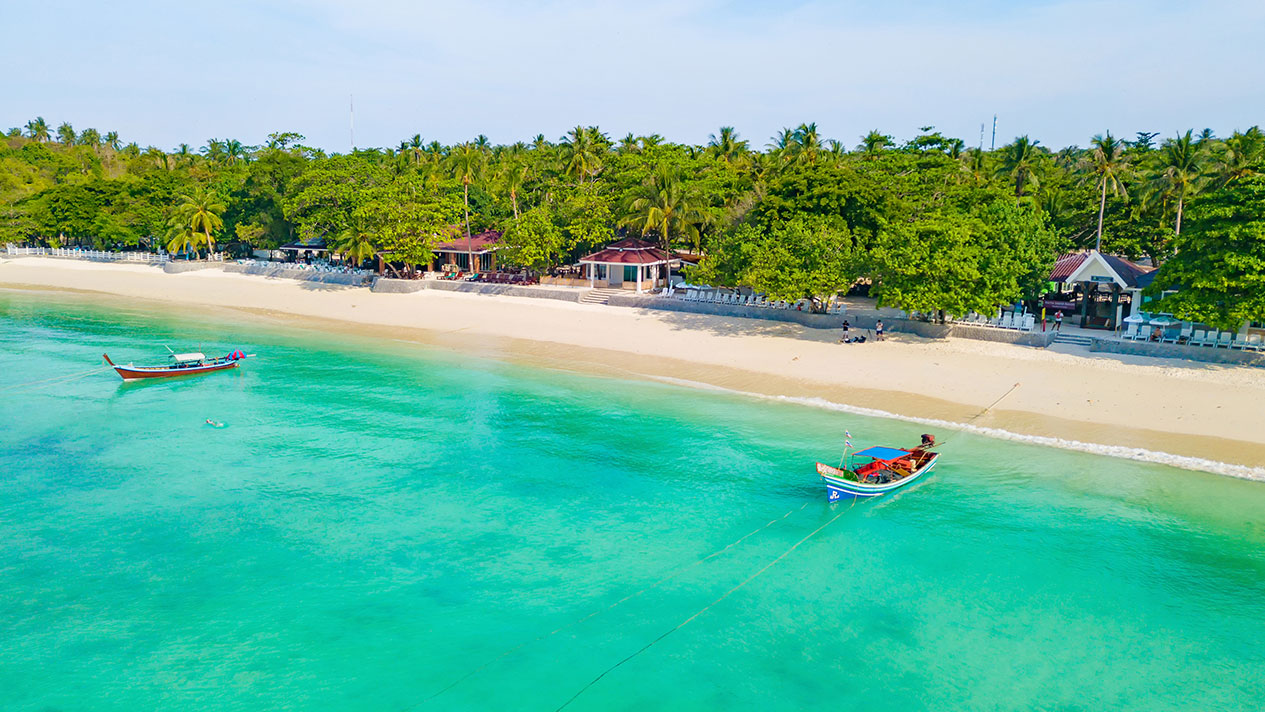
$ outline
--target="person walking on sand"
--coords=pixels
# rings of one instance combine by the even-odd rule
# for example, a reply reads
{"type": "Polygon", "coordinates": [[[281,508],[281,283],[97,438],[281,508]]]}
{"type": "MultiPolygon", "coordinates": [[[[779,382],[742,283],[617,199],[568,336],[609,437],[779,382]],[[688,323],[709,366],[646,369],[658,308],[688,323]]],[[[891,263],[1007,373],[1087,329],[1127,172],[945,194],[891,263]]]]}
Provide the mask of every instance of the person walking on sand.
{"type": "Polygon", "coordinates": [[[876,337],[877,341],[884,341],[884,327],[883,323],[880,318],[876,323],[875,329],[876,337]]]}

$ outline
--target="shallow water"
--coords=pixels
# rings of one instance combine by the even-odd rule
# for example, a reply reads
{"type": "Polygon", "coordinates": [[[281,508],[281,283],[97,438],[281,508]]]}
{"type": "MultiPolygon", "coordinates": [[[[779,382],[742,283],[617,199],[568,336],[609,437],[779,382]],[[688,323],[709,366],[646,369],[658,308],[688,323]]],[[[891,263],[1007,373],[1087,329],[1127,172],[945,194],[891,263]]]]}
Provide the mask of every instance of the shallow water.
{"type": "Polygon", "coordinates": [[[600,673],[714,602],[823,524],[829,525],[769,569],[586,690],[568,709],[1258,709],[1265,691],[1265,484],[964,434],[957,435],[929,480],[879,502],[827,505],[811,461],[836,457],[845,427],[858,443],[913,443],[924,426],[658,383],[599,377],[396,343],[104,305],[78,297],[0,292],[0,710],[255,710],[556,709],[600,673]],[[238,347],[260,356],[236,372],[124,385],[109,371],[17,389],[13,386],[94,369],[104,350],[120,362],[160,359],[163,345],[219,353],[238,347]],[[666,582],[611,609],[612,604],[671,575],[666,582]],[[697,562],[759,528],[738,546],[697,562]]]}

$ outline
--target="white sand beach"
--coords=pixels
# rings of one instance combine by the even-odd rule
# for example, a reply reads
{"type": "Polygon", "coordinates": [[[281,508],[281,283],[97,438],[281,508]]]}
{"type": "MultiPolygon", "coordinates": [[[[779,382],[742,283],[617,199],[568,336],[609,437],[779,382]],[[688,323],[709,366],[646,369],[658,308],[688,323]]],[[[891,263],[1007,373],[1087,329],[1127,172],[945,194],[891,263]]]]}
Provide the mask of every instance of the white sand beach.
{"type": "Polygon", "coordinates": [[[976,424],[1024,435],[1159,452],[1255,468],[1243,477],[1265,473],[1265,370],[1172,360],[1085,353],[1079,354],[962,339],[932,340],[898,334],[881,343],[839,345],[837,332],[778,322],[570,303],[564,301],[430,291],[397,294],[208,270],[166,275],[159,267],[37,258],[0,259],[0,287],[28,290],[80,290],[132,298],[248,311],[255,315],[318,328],[366,331],[384,336],[537,361],[559,366],[671,379],[765,395],[808,398],[913,417],[965,422],[1017,383],[1022,385],[976,424]]]}

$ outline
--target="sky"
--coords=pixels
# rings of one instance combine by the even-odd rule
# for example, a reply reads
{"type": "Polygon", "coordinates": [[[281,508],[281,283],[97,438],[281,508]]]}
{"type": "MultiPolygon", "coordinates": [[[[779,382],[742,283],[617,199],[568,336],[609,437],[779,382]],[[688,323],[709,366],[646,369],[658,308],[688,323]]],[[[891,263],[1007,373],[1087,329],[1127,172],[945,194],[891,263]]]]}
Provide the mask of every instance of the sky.
{"type": "Polygon", "coordinates": [[[613,137],[657,133],[676,143],[703,143],[722,126],[732,126],[755,147],[763,147],[780,128],[816,121],[822,136],[853,145],[872,128],[906,140],[928,124],[971,145],[990,145],[993,116],[997,116],[997,146],[1025,134],[1052,148],[1086,144],[1095,133],[1175,132],[1210,127],[1220,136],[1265,121],[1265,0],[1019,0],[776,2],[705,0],[580,1],[224,0],[217,2],[19,2],[8,0],[0,15],[0,131],[43,115],[50,123],[119,131],[123,140],[170,149],[183,142],[196,147],[215,137],[260,144],[271,131],[294,131],[306,136],[305,144],[343,153],[352,145],[349,105],[354,97],[354,141],[358,147],[387,147],[419,132],[424,139],[453,144],[485,133],[495,144],[529,140],[539,133],[554,141],[575,125],[597,125],[613,137]]]}

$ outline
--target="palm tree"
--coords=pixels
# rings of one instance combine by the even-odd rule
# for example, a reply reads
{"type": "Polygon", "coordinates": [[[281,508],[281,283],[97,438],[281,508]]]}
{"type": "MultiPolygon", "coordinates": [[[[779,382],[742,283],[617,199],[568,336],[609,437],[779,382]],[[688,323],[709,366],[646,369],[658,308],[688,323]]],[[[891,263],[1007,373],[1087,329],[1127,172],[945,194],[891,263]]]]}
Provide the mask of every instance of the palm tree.
{"type": "Polygon", "coordinates": [[[101,137],[99,132],[94,128],[88,128],[81,132],[78,138],[78,144],[89,146],[95,150],[99,149],[101,142],[101,137]]]}
{"type": "Polygon", "coordinates": [[[1092,149],[1087,161],[1087,167],[1101,189],[1100,206],[1095,250],[1101,250],[1101,243],[1107,193],[1109,188],[1116,194],[1127,194],[1123,180],[1129,169],[1128,157],[1125,153],[1125,144],[1108,132],[1104,135],[1097,135],[1092,140],[1092,149]]]}
{"type": "Polygon", "coordinates": [[[218,162],[224,157],[224,143],[215,138],[207,139],[206,145],[199,150],[209,161],[218,162]]]}
{"type": "Polygon", "coordinates": [[[774,153],[782,153],[791,150],[795,143],[795,131],[789,127],[785,127],[774,135],[766,146],[774,153]]]}
{"type": "Polygon", "coordinates": [[[1039,160],[1039,154],[1036,148],[1040,141],[1031,141],[1027,135],[1019,137],[1011,144],[1004,148],[1003,161],[1001,171],[1012,178],[1015,184],[1015,193],[1017,197],[1022,196],[1026,184],[1038,188],[1039,182],[1035,169],[1039,160]]]}
{"type": "Polygon", "coordinates": [[[1225,149],[1216,167],[1216,171],[1224,186],[1231,182],[1254,174],[1257,166],[1265,156],[1265,134],[1258,126],[1254,126],[1241,133],[1236,131],[1233,135],[1225,140],[1225,149]]]}
{"type": "Polygon", "coordinates": [[[1200,143],[1195,142],[1190,129],[1184,135],[1166,141],[1162,147],[1160,167],[1162,171],[1160,178],[1170,192],[1176,192],[1177,206],[1175,228],[1175,237],[1180,235],[1184,205],[1187,194],[1197,189],[1202,171],[1202,151],[1200,143]]]}
{"type": "MultiPolygon", "coordinates": [[[[209,251],[214,251],[215,243],[213,232],[223,227],[223,222],[220,216],[227,208],[214,193],[204,188],[177,197],[180,202],[176,207],[173,219],[173,225],[179,232],[176,238],[185,239],[181,235],[186,232],[193,234],[199,243],[194,249],[205,243],[209,251]]],[[[180,250],[172,250],[169,246],[169,251],[177,252],[180,250]]]]}
{"type": "Polygon", "coordinates": [[[662,145],[664,140],[662,136],[656,133],[655,134],[645,135],[638,138],[640,146],[643,151],[662,145]]]}
{"type": "Polygon", "coordinates": [[[550,145],[543,134],[537,134],[533,139],[531,144],[533,149],[538,150],[542,150],[550,145]]]}
{"type": "Polygon", "coordinates": [[[205,242],[205,236],[201,233],[183,227],[174,227],[166,245],[167,251],[175,256],[187,250],[191,255],[200,249],[205,242]]]}
{"type": "Polygon", "coordinates": [[[874,129],[862,137],[862,142],[859,147],[868,158],[874,158],[885,149],[894,145],[892,137],[888,135],[883,134],[876,129],[874,129]]]}
{"type": "Polygon", "coordinates": [[[239,140],[233,139],[227,139],[222,144],[223,154],[230,166],[238,160],[247,158],[247,147],[242,144],[239,140]]]}
{"type": "Polygon", "coordinates": [[[594,129],[577,126],[561,139],[565,150],[564,161],[564,173],[575,176],[579,183],[583,183],[588,176],[594,179],[602,167],[600,149],[597,145],[598,137],[594,129]]]}
{"type": "Polygon", "coordinates": [[[640,151],[636,136],[632,132],[628,132],[620,141],[617,151],[622,154],[636,153],[640,151]]]}
{"type": "Polygon", "coordinates": [[[71,146],[75,144],[76,138],[76,133],[72,126],[69,122],[63,122],[57,130],[58,141],[65,146],[71,146]]]}
{"type": "Polygon", "coordinates": [[[339,231],[332,242],[331,247],[334,253],[343,255],[346,260],[357,266],[378,253],[373,236],[366,228],[363,220],[355,219],[352,224],[339,231]]]}
{"type": "Polygon", "coordinates": [[[793,151],[797,159],[803,160],[809,163],[815,163],[818,155],[822,149],[822,145],[816,122],[802,124],[793,132],[793,151]]]}
{"type": "Polygon", "coordinates": [[[718,134],[710,134],[709,139],[709,146],[716,157],[726,164],[732,164],[748,151],[748,142],[740,139],[738,134],[733,126],[721,126],[718,134]]]}
{"type": "Polygon", "coordinates": [[[486,153],[491,150],[491,145],[487,135],[479,134],[474,141],[474,145],[477,149],[486,153]]]}
{"type": "Polygon", "coordinates": [[[402,150],[407,148],[411,159],[414,164],[420,164],[424,156],[424,142],[420,134],[414,134],[407,142],[402,144],[402,150]]]}
{"type": "Polygon", "coordinates": [[[43,117],[39,117],[28,122],[27,125],[28,136],[36,141],[41,143],[46,142],[50,139],[50,134],[48,125],[43,117]]]}
{"type": "Polygon", "coordinates": [[[477,272],[473,256],[469,211],[469,186],[482,176],[487,160],[486,154],[469,141],[453,148],[448,158],[453,175],[462,183],[463,187],[465,226],[470,272],[477,272]]]}
{"type": "Polygon", "coordinates": [[[633,193],[625,208],[625,215],[619,224],[640,230],[643,235],[654,231],[660,235],[664,249],[671,252],[671,240],[673,235],[693,237],[696,248],[699,236],[698,226],[703,220],[696,193],[682,181],[680,173],[665,163],[659,165],[637,192],[633,193]]]}
{"type": "Polygon", "coordinates": [[[530,166],[517,158],[511,158],[501,162],[499,176],[501,184],[505,191],[510,196],[515,222],[519,220],[519,209],[517,201],[518,194],[526,181],[530,166]]]}
{"type": "Polygon", "coordinates": [[[181,143],[176,150],[176,154],[180,159],[182,163],[187,163],[191,161],[193,157],[191,153],[191,147],[186,143],[181,143]]]}
{"type": "Polygon", "coordinates": [[[118,132],[114,131],[109,131],[105,136],[105,145],[115,151],[120,150],[121,144],[118,132]]]}

